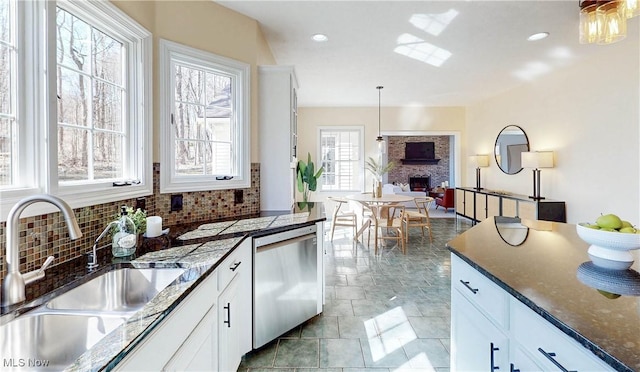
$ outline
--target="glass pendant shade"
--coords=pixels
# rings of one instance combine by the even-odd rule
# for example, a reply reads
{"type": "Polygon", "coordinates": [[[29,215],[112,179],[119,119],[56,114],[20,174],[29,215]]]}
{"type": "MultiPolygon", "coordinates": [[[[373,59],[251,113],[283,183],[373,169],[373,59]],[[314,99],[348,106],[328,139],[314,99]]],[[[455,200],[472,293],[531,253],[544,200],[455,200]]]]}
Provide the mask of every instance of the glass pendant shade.
{"type": "Polygon", "coordinates": [[[625,39],[627,31],[626,22],[627,18],[625,10],[626,8],[621,1],[609,1],[598,5],[596,12],[597,21],[601,28],[600,36],[598,40],[598,44],[610,44],[625,39]]]}
{"type": "Polygon", "coordinates": [[[598,19],[596,14],[597,6],[596,2],[592,2],[592,4],[587,5],[581,9],[580,14],[580,44],[598,43],[600,36],[601,28],[599,24],[598,19]]]}
{"type": "Polygon", "coordinates": [[[624,0],[623,2],[626,18],[631,18],[640,15],[640,0],[624,0]]]}

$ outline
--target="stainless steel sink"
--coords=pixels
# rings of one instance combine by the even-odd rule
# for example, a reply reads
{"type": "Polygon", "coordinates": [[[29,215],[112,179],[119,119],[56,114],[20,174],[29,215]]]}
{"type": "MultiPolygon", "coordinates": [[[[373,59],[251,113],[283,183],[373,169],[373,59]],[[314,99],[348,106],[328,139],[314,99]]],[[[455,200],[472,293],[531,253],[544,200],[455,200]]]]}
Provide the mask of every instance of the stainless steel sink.
{"type": "Polygon", "coordinates": [[[67,367],[109,333],[125,322],[138,310],[142,308],[155,296],[183,273],[184,269],[144,269],[122,268],[107,272],[56,297],[43,305],[28,312],[0,326],[0,355],[3,359],[2,370],[60,370],[67,367]]]}
{"type": "Polygon", "coordinates": [[[147,303],[158,293],[166,287],[185,271],[181,269],[144,269],[122,268],[105,273],[49,301],[46,306],[48,309],[65,310],[78,310],[116,312],[126,312],[137,311],[147,303]]]}
{"type": "Polygon", "coordinates": [[[0,327],[0,353],[3,359],[3,370],[44,370],[61,370],[72,364],[78,357],[93,346],[101,339],[126,321],[126,316],[101,315],[36,314],[38,315],[23,315],[0,327]]]}

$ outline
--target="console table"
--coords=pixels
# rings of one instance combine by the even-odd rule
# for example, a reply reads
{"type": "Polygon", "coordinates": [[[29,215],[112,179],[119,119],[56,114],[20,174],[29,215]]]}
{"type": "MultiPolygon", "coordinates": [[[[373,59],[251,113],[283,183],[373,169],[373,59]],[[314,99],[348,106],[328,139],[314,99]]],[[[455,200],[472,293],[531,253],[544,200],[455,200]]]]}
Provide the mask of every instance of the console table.
{"type": "Polygon", "coordinates": [[[474,188],[456,187],[455,202],[456,215],[470,219],[473,224],[494,216],[520,217],[524,219],[554,221],[555,222],[566,222],[566,210],[565,202],[548,199],[536,200],[532,199],[525,195],[506,193],[485,189],[478,190],[474,188]]]}

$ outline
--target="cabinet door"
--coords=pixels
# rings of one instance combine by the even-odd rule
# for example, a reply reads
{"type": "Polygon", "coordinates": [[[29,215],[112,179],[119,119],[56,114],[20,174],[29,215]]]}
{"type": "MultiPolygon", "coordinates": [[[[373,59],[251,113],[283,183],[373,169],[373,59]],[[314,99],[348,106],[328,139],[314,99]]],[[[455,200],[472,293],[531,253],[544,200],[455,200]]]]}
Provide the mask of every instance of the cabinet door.
{"type": "Polygon", "coordinates": [[[465,190],[465,204],[464,215],[469,218],[473,220],[475,219],[475,192],[465,190]]]}
{"type": "Polygon", "coordinates": [[[537,203],[533,202],[522,201],[518,201],[518,216],[523,219],[536,220],[537,218],[537,212],[536,214],[537,207],[537,203]]]}
{"type": "Polygon", "coordinates": [[[487,217],[487,194],[475,193],[475,218],[479,221],[484,221],[487,217]]]}
{"type": "Polygon", "coordinates": [[[241,324],[240,307],[238,303],[239,295],[238,285],[239,281],[239,277],[235,276],[226,289],[222,292],[218,298],[218,358],[219,362],[218,369],[221,371],[235,371],[239,366],[242,354],[240,350],[240,339],[241,335],[239,329],[241,324]]]}
{"type": "Polygon", "coordinates": [[[487,218],[491,218],[495,216],[499,216],[500,214],[500,197],[493,195],[487,195],[487,218]]]}
{"type": "Polygon", "coordinates": [[[517,211],[517,203],[516,199],[502,198],[502,209],[501,214],[502,216],[511,217],[516,217],[518,212],[517,211]]]}
{"type": "Polygon", "coordinates": [[[465,191],[461,189],[456,189],[455,194],[455,205],[456,211],[459,215],[460,214],[464,215],[465,195],[465,191]]]}
{"type": "Polygon", "coordinates": [[[528,355],[518,344],[512,341],[510,344],[510,371],[517,372],[515,371],[524,372],[532,372],[543,371],[544,369],[537,365],[533,358],[528,355]]]}
{"type": "Polygon", "coordinates": [[[452,292],[451,315],[451,342],[453,346],[451,352],[451,371],[508,371],[508,338],[465,298],[454,288],[452,292]]]}
{"type": "Polygon", "coordinates": [[[213,338],[217,333],[215,332],[216,320],[216,306],[214,305],[208,312],[192,333],[182,345],[163,369],[165,371],[196,371],[215,370],[218,364],[216,359],[217,355],[214,348],[215,344],[213,338]]]}

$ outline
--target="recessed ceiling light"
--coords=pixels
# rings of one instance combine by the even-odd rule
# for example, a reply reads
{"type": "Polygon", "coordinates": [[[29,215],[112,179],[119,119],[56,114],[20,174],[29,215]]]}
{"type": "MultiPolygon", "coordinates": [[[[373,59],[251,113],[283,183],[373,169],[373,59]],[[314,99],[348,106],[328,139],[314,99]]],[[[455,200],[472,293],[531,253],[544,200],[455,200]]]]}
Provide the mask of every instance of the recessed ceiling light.
{"type": "Polygon", "coordinates": [[[533,34],[527,38],[527,40],[532,41],[542,40],[543,39],[549,36],[549,33],[547,32],[539,32],[541,33],[537,33],[533,34]]]}
{"type": "Polygon", "coordinates": [[[328,37],[326,35],[322,34],[314,34],[311,39],[317,42],[324,42],[328,41],[328,37]]]}

